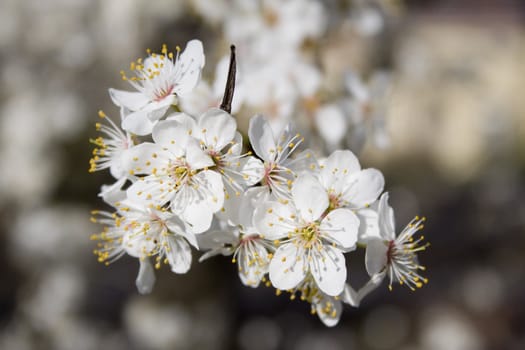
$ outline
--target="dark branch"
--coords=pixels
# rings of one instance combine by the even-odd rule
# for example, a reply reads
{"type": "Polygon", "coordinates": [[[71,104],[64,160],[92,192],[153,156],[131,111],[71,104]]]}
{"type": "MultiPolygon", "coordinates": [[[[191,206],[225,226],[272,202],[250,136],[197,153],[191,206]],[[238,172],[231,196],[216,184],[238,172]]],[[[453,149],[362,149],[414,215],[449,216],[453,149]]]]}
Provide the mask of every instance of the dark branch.
{"type": "Polygon", "coordinates": [[[230,48],[231,52],[230,57],[230,61],[228,74],[223,99],[219,108],[231,114],[231,108],[235,87],[236,65],[235,46],[231,44],[230,48]]]}

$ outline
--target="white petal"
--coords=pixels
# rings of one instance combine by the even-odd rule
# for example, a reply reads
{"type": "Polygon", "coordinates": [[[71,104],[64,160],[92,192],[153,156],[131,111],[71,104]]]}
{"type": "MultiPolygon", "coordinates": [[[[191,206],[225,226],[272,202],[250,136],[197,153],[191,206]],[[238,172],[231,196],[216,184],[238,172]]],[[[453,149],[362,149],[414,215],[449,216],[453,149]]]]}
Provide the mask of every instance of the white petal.
{"type": "MultiPolygon", "coordinates": [[[[130,231],[126,231],[126,233],[123,237],[123,245],[127,254],[133,257],[142,258],[146,257],[144,252],[152,252],[155,248],[155,243],[150,239],[146,239],[151,237],[145,236],[141,237],[137,237],[135,232],[130,231]]],[[[127,220],[125,223],[127,225],[131,223],[127,220]]]]}
{"type": "Polygon", "coordinates": [[[190,40],[187,44],[185,49],[180,56],[176,63],[176,67],[180,70],[180,74],[178,77],[177,83],[174,89],[174,92],[180,95],[190,92],[198,83],[201,75],[201,71],[205,62],[205,58],[201,41],[197,40],[190,40]]]}
{"type": "Polygon", "coordinates": [[[350,209],[335,209],[329,213],[321,222],[320,227],[320,231],[325,235],[329,237],[329,239],[334,240],[342,247],[348,249],[354,248],[357,241],[358,229],[360,224],[359,219],[350,209]]]}
{"type": "Polygon", "coordinates": [[[260,187],[252,187],[243,192],[237,194],[234,189],[225,186],[225,190],[226,192],[223,207],[216,215],[220,218],[227,221],[230,224],[234,226],[241,226],[244,232],[247,232],[247,230],[254,231],[253,219],[256,203],[262,202],[261,193],[265,191],[260,187]]]}
{"type": "Polygon", "coordinates": [[[192,170],[202,169],[208,167],[215,165],[215,164],[211,157],[204,151],[200,147],[197,140],[192,138],[193,139],[189,139],[186,145],[186,160],[190,166],[192,170]]]}
{"type": "Polygon", "coordinates": [[[354,23],[356,28],[361,35],[370,37],[375,35],[379,33],[384,27],[385,21],[381,12],[378,8],[371,6],[366,6],[356,11],[354,19],[354,23]]]}
{"type": "Polygon", "coordinates": [[[365,101],[369,100],[369,92],[367,88],[359,77],[355,74],[351,72],[348,72],[345,77],[345,84],[347,89],[357,100],[361,101],[365,101]]]}
{"type": "Polygon", "coordinates": [[[327,169],[338,169],[343,173],[353,173],[362,169],[357,158],[350,150],[337,150],[332,153],[326,160],[324,164],[327,169]]]}
{"type": "Polygon", "coordinates": [[[341,251],[331,246],[325,245],[321,250],[314,253],[315,254],[309,264],[310,266],[310,270],[315,280],[321,291],[330,296],[338,296],[343,292],[347,275],[346,271],[345,258],[341,251]]]}
{"type": "Polygon", "coordinates": [[[336,194],[340,193],[344,190],[345,180],[350,175],[361,170],[359,162],[356,156],[351,151],[347,150],[343,151],[339,150],[333,152],[329,157],[324,160],[320,174],[321,180],[326,189],[333,189],[336,194]]]}
{"type": "Polygon", "coordinates": [[[223,206],[224,202],[224,184],[221,175],[214,171],[209,170],[205,171],[202,171],[196,176],[202,179],[207,191],[207,201],[208,205],[214,213],[218,212],[223,206]]]}
{"type": "Polygon", "coordinates": [[[126,116],[122,123],[122,128],[125,130],[134,134],[142,136],[150,134],[156,122],[151,120],[147,117],[150,112],[144,110],[140,110],[131,113],[126,116]]]}
{"type": "Polygon", "coordinates": [[[292,195],[293,201],[301,216],[306,222],[311,222],[317,220],[324,212],[328,208],[329,202],[327,192],[313,175],[306,173],[304,173],[297,178],[294,183],[292,189],[292,195]]]}
{"type": "Polygon", "coordinates": [[[249,136],[250,142],[255,153],[258,156],[264,161],[272,161],[275,159],[276,151],[276,146],[272,130],[270,126],[267,122],[262,115],[255,115],[250,119],[249,128],[249,136]]]}
{"type": "Polygon", "coordinates": [[[292,68],[292,73],[295,81],[297,85],[297,90],[302,96],[307,97],[314,95],[318,89],[321,81],[321,74],[317,68],[313,65],[301,62],[297,62],[292,68]]]}
{"type": "Polygon", "coordinates": [[[152,130],[152,136],[155,143],[167,149],[176,157],[180,157],[184,155],[187,143],[190,137],[185,126],[174,120],[165,120],[157,123],[152,130]]]}
{"type": "Polygon", "coordinates": [[[309,149],[307,149],[298,153],[295,149],[293,158],[287,158],[283,163],[282,161],[283,166],[287,167],[291,170],[297,175],[300,175],[305,172],[309,172],[310,173],[314,170],[319,169],[319,165],[313,151],[309,149]]]}
{"type": "Polygon", "coordinates": [[[276,251],[269,265],[269,277],[274,287],[281,290],[287,290],[296,287],[304,278],[306,274],[305,269],[305,258],[301,255],[299,260],[298,257],[299,255],[297,247],[293,244],[284,244],[276,251]]]}
{"type": "MultiPolygon", "coordinates": [[[[232,188],[225,185],[225,194],[224,198],[223,207],[215,214],[219,219],[227,223],[232,226],[236,226],[240,224],[239,220],[241,217],[240,212],[242,208],[243,199],[242,201],[243,193],[238,193],[232,188]]],[[[250,216],[250,220],[253,214],[253,208],[250,216]]]]}
{"type": "Polygon", "coordinates": [[[337,325],[341,317],[343,309],[341,301],[329,296],[324,296],[316,305],[316,312],[318,316],[325,326],[329,327],[333,327],[337,325]],[[331,303],[329,308],[330,312],[324,312],[327,307],[326,303],[331,303]]]}
{"type": "Polygon", "coordinates": [[[256,241],[253,241],[248,255],[247,247],[240,248],[237,258],[239,269],[239,277],[244,285],[254,288],[258,287],[262,279],[268,271],[269,261],[267,258],[268,254],[267,250],[261,244],[256,241]],[[253,259],[259,259],[254,264],[253,259]]]}
{"type": "Polygon", "coordinates": [[[192,230],[195,234],[204,232],[210,228],[214,213],[218,212],[224,204],[224,187],[221,176],[214,171],[206,170],[194,175],[193,181],[195,185],[184,186],[174,197],[170,205],[174,211],[181,213],[183,220],[187,222],[192,228],[192,230]]]}
{"type": "Polygon", "coordinates": [[[361,243],[366,243],[369,239],[374,238],[379,238],[380,236],[379,226],[378,219],[378,214],[375,210],[367,208],[359,209],[356,213],[360,221],[358,237],[358,241],[361,243]]]}
{"type": "MultiPolygon", "coordinates": [[[[181,218],[190,226],[194,234],[199,234],[204,232],[208,230],[211,226],[214,211],[209,207],[208,203],[202,201],[198,202],[191,203],[184,208],[181,214],[181,218]]],[[[176,197],[172,202],[172,207],[176,202],[176,197]]]]}
{"type": "Polygon", "coordinates": [[[338,145],[342,140],[346,133],[348,127],[346,118],[342,110],[337,105],[328,105],[320,108],[315,114],[315,120],[317,128],[322,138],[330,145],[338,145]]]}
{"type": "Polygon", "coordinates": [[[171,105],[176,103],[177,99],[176,95],[169,95],[158,101],[153,101],[144,107],[142,110],[148,112],[147,116],[150,121],[155,122],[162,118],[164,116],[171,105]]]}
{"type": "MultiPolygon", "coordinates": [[[[238,244],[239,240],[239,234],[238,230],[233,228],[225,230],[210,230],[204,233],[197,235],[196,236],[200,250],[216,250],[224,247],[225,246],[233,246],[238,244]]],[[[233,254],[233,249],[230,247],[228,247],[229,254],[233,254]]]]}
{"type": "MultiPolygon", "coordinates": [[[[201,79],[192,92],[183,96],[179,96],[178,100],[179,100],[178,106],[186,113],[193,116],[198,116],[205,112],[208,108],[213,107],[218,107],[220,102],[218,98],[214,96],[209,83],[201,79]]],[[[234,97],[237,93],[237,89],[236,88],[234,97]]]]}
{"type": "Polygon", "coordinates": [[[117,106],[126,108],[131,111],[136,111],[141,109],[150,102],[149,98],[143,94],[139,92],[131,92],[110,88],[109,93],[112,100],[117,106]]]}
{"type": "Polygon", "coordinates": [[[263,203],[268,200],[266,196],[267,193],[263,187],[253,187],[247,189],[241,196],[242,199],[238,214],[239,216],[238,220],[238,224],[242,226],[244,232],[257,232],[254,226],[253,220],[255,209],[260,205],[258,204],[263,203]]]}
{"type": "Polygon", "coordinates": [[[154,205],[163,205],[173,198],[167,191],[167,189],[173,187],[173,184],[161,183],[157,177],[149,175],[140,180],[135,182],[125,191],[130,201],[147,205],[153,204],[154,205]]]}
{"type": "Polygon", "coordinates": [[[199,118],[199,126],[194,135],[197,138],[201,140],[210,148],[216,151],[220,151],[221,150],[234,139],[237,126],[234,118],[229,113],[217,108],[211,108],[199,118]]]}
{"type": "Polygon", "coordinates": [[[173,214],[169,214],[169,218],[165,221],[168,228],[170,232],[179,235],[183,237],[193,246],[197,249],[199,249],[198,243],[196,237],[191,230],[189,230],[186,226],[177,216],[173,214]]]}
{"type": "Polygon", "coordinates": [[[102,185],[99,195],[105,202],[113,206],[116,203],[121,201],[126,198],[126,192],[122,190],[122,188],[128,179],[124,177],[117,180],[113,185],[102,185]]]}
{"type": "Polygon", "coordinates": [[[253,221],[255,227],[265,238],[271,240],[283,238],[294,229],[293,219],[291,217],[295,214],[290,206],[277,202],[265,202],[260,204],[255,210],[253,221]]]}
{"type": "Polygon", "coordinates": [[[171,267],[171,269],[174,273],[183,274],[190,270],[192,258],[191,250],[188,244],[182,237],[178,237],[173,235],[169,235],[166,240],[170,251],[167,252],[167,258],[171,267]]]}
{"type": "Polygon", "coordinates": [[[165,151],[157,145],[152,143],[142,143],[123,152],[121,161],[123,168],[127,173],[138,174],[151,174],[154,168],[159,170],[167,165],[173,156],[168,152],[165,151]]]}
{"type": "Polygon", "coordinates": [[[252,186],[260,182],[264,174],[265,169],[263,164],[260,160],[256,158],[251,156],[247,156],[239,160],[239,166],[236,170],[242,175],[235,174],[233,173],[229,175],[238,183],[242,186],[252,186]]]}
{"type": "Polygon", "coordinates": [[[365,263],[367,272],[371,276],[380,272],[384,269],[387,263],[387,255],[388,249],[387,242],[379,239],[371,239],[367,244],[365,259],[365,263]]]}
{"type": "Polygon", "coordinates": [[[390,207],[388,203],[389,195],[386,191],[380,198],[378,206],[379,224],[380,233],[382,237],[388,240],[395,240],[395,226],[394,213],[392,207],[390,207]]]}
{"type": "Polygon", "coordinates": [[[384,178],[381,172],[372,168],[365,169],[357,173],[353,174],[347,178],[347,187],[344,192],[342,198],[348,202],[348,207],[356,209],[365,207],[376,201],[383,190],[384,186],[384,178]]]}
{"type": "Polygon", "coordinates": [[[210,250],[201,255],[199,259],[199,263],[201,263],[211,258],[219,255],[228,256],[232,255],[233,253],[231,247],[219,247],[212,250],[210,250]]]}
{"type": "Polygon", "coordinates": [[[173,113],[166,117],[166,120],[173,120],[178,122],[183,125],[185,129],[188,133],[189,135],[193,134],[193,129],[194,131],[197,125],[197,124],[194,118],[189,115],[185,113],[181,113],[175,112],[177,113],[173,113]]]}
{"type": "Polygon", "coordinates": [[[156,279],[153,267],[151,264],[150,260],[146,258],[147,259],[139,260],[140,264],[139,271],[138,275],[136,279],[136,286],[140,294],[147,294],[151,293],[155,283],[156,279]]]}

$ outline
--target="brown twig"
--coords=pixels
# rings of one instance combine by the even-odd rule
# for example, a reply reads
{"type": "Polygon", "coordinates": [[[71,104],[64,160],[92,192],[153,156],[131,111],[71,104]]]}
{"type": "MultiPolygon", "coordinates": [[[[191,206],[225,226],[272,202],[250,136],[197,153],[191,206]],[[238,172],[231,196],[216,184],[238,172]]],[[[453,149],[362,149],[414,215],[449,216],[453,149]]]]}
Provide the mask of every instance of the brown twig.
{"type": "Polygon", "coordinates": [[[230,57],[230,61],[228,74],[223,99],[219,108],[231,114],[231,108],[235,87],[236,65],[235,46],[231,44],[230,48],[231,52],[230,57]]]}

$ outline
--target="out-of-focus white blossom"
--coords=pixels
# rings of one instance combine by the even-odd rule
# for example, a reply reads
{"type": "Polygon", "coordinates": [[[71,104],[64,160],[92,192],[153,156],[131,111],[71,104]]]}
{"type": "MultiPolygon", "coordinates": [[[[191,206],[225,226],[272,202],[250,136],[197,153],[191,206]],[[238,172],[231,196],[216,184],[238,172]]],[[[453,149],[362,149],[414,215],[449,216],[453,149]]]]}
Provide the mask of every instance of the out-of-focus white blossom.
{"type": "Polygon", "coordinates": [[[224,33],[227,39],[241,47],[245,45],[250,47],[250,52],[257,56],[270,57],[272,52],[283,49],[294,49],[299,47],[306,38],[316,38],[322,35],[326,25],[326,19],[323,6],[318,2],[310,0],[287,0],[283,1],[271,0],[241,0],[235,2],[234,12],[226,17],[224,33]]]}

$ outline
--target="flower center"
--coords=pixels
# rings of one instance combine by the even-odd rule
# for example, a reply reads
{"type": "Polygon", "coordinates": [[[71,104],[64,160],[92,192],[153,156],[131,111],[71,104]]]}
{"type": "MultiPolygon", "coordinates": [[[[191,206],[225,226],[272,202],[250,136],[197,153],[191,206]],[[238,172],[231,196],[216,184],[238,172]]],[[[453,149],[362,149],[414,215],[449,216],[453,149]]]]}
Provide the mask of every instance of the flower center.
{"type": "Polygon", "coordinates": [[[154,101],[158,102],[162,100],[171,94],[174,88],[174,85],[171,85],[166,88],[162,88],[155,91],[155,96],[154,101]]]}
{"type": "Polygon", "coordinates": [[[319,109],[320,105],[319,97],[318,99],[316,95],[303,99],[302,104],[303,102],[303,107],[305,108],[307,112],[312,113],[313,113],[319,109]]]}
{"type": "Polygon", "coordinates": [[[264,164],[264,174],[262,180],[261,178],[261,183],[265,186],[271,186],[272,181],[271,176],[272,171],[276,168],[275,164],[266,162],[264,164]]]}
{"type": "Polygon", "coordinates": [[[361,109],[362,107],[362,112],[364,116],[365,119],[369,119],[367,118],[371,117],[372,113],[374,110],[373,105],[369,102],[365,102],[364,104],[363,102],[361,109]]]}
{"type": "Polygon", "coordinates": [[[329,211],[342,207],[341,198],[340,199],[341,195],[337,195],[333,193],[330,193],[329,196],[329,207],[328,209],[329,211]]]}
{"type": "Polygon", "coordinates": [[[169,174],[171,178],[175,181],[175,187],[176,189],[185,184],[188,182],[193,174],[188,164],[180,164],[179,165],[175,165],[170,169],[169,174]]]}
{"type": "Polygon", "coordinates": [[[313,223],[312,223],[307,226],[302,228],[299,233],[301,238],[306,244],[307,247],[311,246],[312,243],[318,239],[319,234],[319,230],[317,224],[313,223]]]}
{"type": "Polygon", "coordinates": [[[216,167],[220,169],[225,167],[226,166],[226,162],[225,161],[221,155],[220,152],[218,152],[214,150],[208,150],[207,152],[208,154],[212,159],[215,164],[216,167]]]}
{"type": "Polygon", "coordinates": [[[273,9],[266,7],[263,10],[263,16],[264,20],[267,24],[270,27],[274,27],[277,23],[279,19],[279,17],[277,13],[273,9]]]}
{"type": "Polygon", "coordinates": [[[390,265],[392,262],[393,257],[395,252],[395,242],[396,241],[392,240],[388,242],[387,257],[387,265],[390,265]]]}

